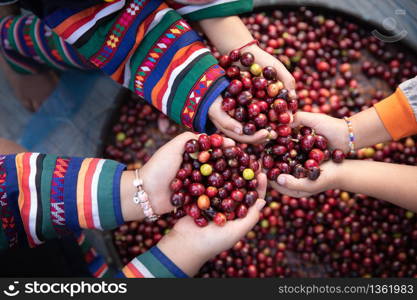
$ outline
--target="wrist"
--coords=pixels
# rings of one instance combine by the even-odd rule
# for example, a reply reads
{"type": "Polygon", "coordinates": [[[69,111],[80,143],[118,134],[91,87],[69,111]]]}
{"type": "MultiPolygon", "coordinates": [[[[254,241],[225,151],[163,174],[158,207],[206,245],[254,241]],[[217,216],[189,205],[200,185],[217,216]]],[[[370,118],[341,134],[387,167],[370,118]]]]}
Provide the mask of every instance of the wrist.
{"type": "Polygon", "coordinates": [[[343,119],[338,119],[339,125],[340,129],[341,127],[340,140],[339,144],[336,148],[340,147],[340,151],[341,150],[345,153],[349,153],[351,149],[350,150],[349,141],[349,129],[347,124],[345,120],[343,119]]]}
{"type": "Polygon", "coordinates": [[[200,252],[187,238],[173,229],[160,240],[157,246],[173,263],[190,277],[194,276],[202,266],[210,257],[210,256],[200,252]]]}
{"type": "Polygon", "coordinates": [[[335,173],[335,180],[334,185],[331,189],[336,189],[347,190],[346,182],[349,181],[349,171],[348,171],[350,163],[350,160],[344,160],[342,163],[338,164],[334,163],[337,169],[335,173]]]}
{"type": "Polygon", "coordinates": [[[136,189],[132,182],[135,180],[135,171],[124,171],[122,175],[120,188],[122,213],[125,222],[134,221],[139,221],[144,219],[144,215],[143,211],[139,205],[137,205],[133,202],[133,198],[136,191],[136,189]]]}

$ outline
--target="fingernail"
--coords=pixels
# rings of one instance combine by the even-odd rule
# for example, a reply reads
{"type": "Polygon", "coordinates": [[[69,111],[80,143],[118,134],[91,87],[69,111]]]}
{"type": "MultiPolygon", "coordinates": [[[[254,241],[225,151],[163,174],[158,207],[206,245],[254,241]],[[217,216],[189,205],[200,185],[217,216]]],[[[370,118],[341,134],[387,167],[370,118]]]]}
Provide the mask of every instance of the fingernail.
{"type": "Polygon", "coordinates": [[[280,184],[281,185],[285,185],[286,181],[286,180],[285,176],[279,176],[277,181],[279,185],[280,184]]]}
{"type": "Polygon", "coordinates": [[[262,199],[258,199],[256,203],[256,207],[259,211],[262,210],[266,203],[266,201],[262,199]]]}
{"type": "Polygon", "coordinates": [[[241,135],[242,133],[242,129],[238,127],[235,127],[234,130],[235,133],[241,135]]]}

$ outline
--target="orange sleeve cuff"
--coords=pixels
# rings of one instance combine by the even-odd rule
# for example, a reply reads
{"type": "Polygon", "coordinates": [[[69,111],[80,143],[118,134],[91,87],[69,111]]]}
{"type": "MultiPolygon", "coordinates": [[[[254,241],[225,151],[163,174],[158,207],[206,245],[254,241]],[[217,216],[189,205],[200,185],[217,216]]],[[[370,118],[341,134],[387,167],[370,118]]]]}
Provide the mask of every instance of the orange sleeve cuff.
{"type": "Polygon", "coordinates": [[[374,105],[377,112],[385,127],[390,134],[394,140],[398,140],[404,137],[412,135],[417,133],[417,121],[413,111],[408,102],[407,98],[402,91],[398,88],[395,93],[390,96],[382,101],[374,105]]]}

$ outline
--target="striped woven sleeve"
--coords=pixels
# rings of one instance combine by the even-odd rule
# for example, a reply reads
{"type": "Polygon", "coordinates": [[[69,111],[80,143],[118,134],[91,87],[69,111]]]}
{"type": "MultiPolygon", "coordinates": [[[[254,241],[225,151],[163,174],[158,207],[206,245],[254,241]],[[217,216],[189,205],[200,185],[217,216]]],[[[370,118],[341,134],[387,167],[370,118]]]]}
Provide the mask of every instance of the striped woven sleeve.
{"type": "Polygon", "coordinates": [[[115,80],[133,91],[173,120],[199,132],[214,130],[207,117],[209,108],[214,101],[228,85],[224,71],[204,44],[201,38],[178,13],[161,0],[115,0],[110,2],[102,2],[83,9],[68,8],[55,10],[45,17],[44,21],[61,37],[68,43],[74,46],[85,59],[115,80]]]}
{"type": "Polygon", "coordinates": [[[135,258],[129,263],[124,267],[117,277],[134,278],[187,278],[188,276],[179,268],[156,246],[155,246],[148,251],[140,255],[135,258]]]}
{"type": "Polygon", "coordinates": [[[180,14],[186,19],[190,21],[198,21],[211,18],[215,18],[231,16],[249,12],[253,9],[253,0],[215,0],[209,1],[205,0],[201,1],[183,0],[167,0],[169,6],[174,8],[180,14]]]}
{"type": "Polygon", "coordinates": [[[22,153],[15,155],[0,156],[0,210],[3,236],[0,240],[10,247],[27,244],[32,247],[42,244],[45,240],[72,233],[78,234],[83,229],[111,229],[115,228],[123,223],[120,198],[120,184],[121,176],[125,166],[114,161],[95,158],[70,158],[34,153],[22,153]]]}
{"type": "Polygon", "coordinates": [[[375,105],[375,108],[383,124],[394,140],[397,140],[417,133],[417,76],[402,83],[393,94],[375,105]]]}
{"type": "Polygon", "coordinates": [[[33,74],[38,72],[46,67],[61,71],[69,68],[88,69],[92,69],[82,57],[74,49],[74,48],[53,32],[38,18],[33,15],[22,15],[20,16],[9,16],[0,20],[0,46],[3,55],[11,67],[17,72],[25,74],[33,74]]]}

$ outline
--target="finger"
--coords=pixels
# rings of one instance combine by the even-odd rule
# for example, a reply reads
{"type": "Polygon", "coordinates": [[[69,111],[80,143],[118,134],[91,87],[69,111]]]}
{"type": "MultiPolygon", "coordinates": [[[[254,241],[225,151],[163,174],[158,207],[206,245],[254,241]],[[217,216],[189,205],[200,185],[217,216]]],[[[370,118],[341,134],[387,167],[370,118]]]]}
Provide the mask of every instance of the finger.
{"type": "Polygon", "coordinates": [[[282,63],[278,59],[276,67],[278,77],[283,83],[286,89],[288,89],[290,98],[295,98],[296,94],[295,90],[296,84],[294,77],[292,75],[282,63]]]}
{"type": "Polygon", "coordinates": [[[215,121],[213,120],[214,125],[220,130],[227,136],[233,139],[242,143],[254,144],[258,144],[266,142],[270,135],[268,131],[266,130],[261,130],[257,132],[253,135],[241,135],[237,134],[232,131],[224,129],[215,121]]]}
{"type": "Polygon", "coordinates": [[[306,179],[308,178],[302,178],[298,179],[291,175],[287,174],[280,174],[277,179],[277,183],[281,186],[291,190],[300,191],[302,192],[307,191],[305,186],[311,185],[313,181],[306,179]]]}
{"type": "Polygon", "coordinates": [[[223,145],[224,148],[235,146],[236,144],[234,140],[229,138],[224,138],[223,145]]]}
{"type": "Polygon", "coordinates": [[[311,194],[306,192],[296,191],[288,189],[278,184],[277,182],[273,181],[269,181],[270,186],[275,190],[279,192],[280,194],[287,195],[291,197],[297,198],[306,197],[310,196],[311,194]]]}
{"type": "Polygon", "coordinates": [[[236,120],[232,118],[224,111],[216,106],[216,111],[214,119],[221,129],[224,130],[230,131],[238,135],[242,135],[243,131],[242,126],[242,124],[236,120]]]}
{"type": "Polygon", "coordinates": [[[266,194],[267,184],[267,178],[265,174],[263,173],[259,173],[257,176],[258,183],[258,187],[257,190],[259,198],[260,198],[264,199],[266,194]]]}
{"type": "Polygon", "coordinates": [[[319,122],[318,117],[319,115],[315,113],[304,112],[298,111],[294,116],[294,120],[292,124],[290,125],[293,127],[297,127],[301,125],[306,126],[313,128],[315,128],[318,124],[319,122]]]}
{"type": "Polygon", "coordinates": [[[269,131],[269,133],[268,140],[272,140],[277,139],[278,135],[276,131],[274,130],[273,130],[269,131]]]}
{"type": "Polygon", "coordinates": [[[242,237],[254,227],[259,220],[260,211],[262,210],[266,203],[266,201],[262,199],[258,199],[255,204],[255,205],[250,208],[246,217],[245,218],[239,219],[229,222],[227,222],[225,226],[230,233],[231,237],[235,239],[239,239],[242,237]]]}

